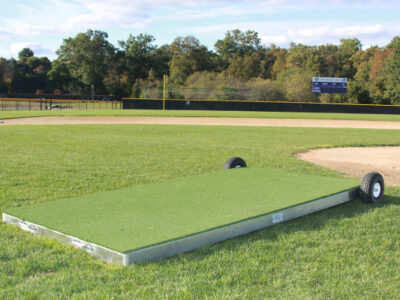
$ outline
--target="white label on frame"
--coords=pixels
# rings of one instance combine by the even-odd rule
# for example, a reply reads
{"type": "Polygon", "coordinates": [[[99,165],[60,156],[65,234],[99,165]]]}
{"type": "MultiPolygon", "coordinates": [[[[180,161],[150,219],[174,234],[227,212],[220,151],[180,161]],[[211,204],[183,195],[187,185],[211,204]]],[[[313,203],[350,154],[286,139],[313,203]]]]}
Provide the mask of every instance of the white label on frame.
{"type": "Polygon", "coordinates": [[[272,220],[273,224],[278,223],[283,221],[283,213],[279,213],[274,215],[273,214],[272,220]]]}

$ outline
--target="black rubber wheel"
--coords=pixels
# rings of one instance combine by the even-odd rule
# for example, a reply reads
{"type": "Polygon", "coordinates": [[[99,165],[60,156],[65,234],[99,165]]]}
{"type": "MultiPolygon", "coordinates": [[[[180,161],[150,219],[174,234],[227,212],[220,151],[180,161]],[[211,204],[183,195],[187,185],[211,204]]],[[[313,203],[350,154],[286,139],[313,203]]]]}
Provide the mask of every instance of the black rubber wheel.
{"type": "Polygon", "coordinates": [[[365,175],[361,184],[360,189],[360,196],[361,200],[365,203],[378,203],[382,200],[384,193],[384,180],[380,173],[374,172],[372,172],[365,175]]]}
{"type": "Polygon", "coordinates": [[[233,157],[229,159],[228,159],[225,164],[224,167],[225,170],[235,168],[240,168],[247,167],[246,163],[242,158],[238,157],[233,157]]]}

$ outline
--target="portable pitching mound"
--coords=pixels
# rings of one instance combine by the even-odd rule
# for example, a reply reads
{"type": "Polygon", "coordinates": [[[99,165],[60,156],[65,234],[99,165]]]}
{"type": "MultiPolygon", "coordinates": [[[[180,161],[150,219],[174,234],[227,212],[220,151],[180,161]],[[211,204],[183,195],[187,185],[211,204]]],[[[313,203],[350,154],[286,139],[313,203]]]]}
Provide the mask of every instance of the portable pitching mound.
{"type": "Polygon", "coordinates": [[[360,193],[363,202],[378,202],[382,198],[384,186],[382,177],[376,173],[369,173],[368,180],[364,180],[361,186],[365,192],[360,192],[360,184],[355,180],[293,173],[280,170],[255,168],[242,168],[246,164],[237,158],[233,158],[224,165],[227,170],[176,179],[74,198],[57,200],[30,206],[11,208],[3,212],[3,221],[17,226],[36,235],[50,237],[83,250],[107,262],[124,265],[167,257],[238,236],[356,199],[360,193]]]}

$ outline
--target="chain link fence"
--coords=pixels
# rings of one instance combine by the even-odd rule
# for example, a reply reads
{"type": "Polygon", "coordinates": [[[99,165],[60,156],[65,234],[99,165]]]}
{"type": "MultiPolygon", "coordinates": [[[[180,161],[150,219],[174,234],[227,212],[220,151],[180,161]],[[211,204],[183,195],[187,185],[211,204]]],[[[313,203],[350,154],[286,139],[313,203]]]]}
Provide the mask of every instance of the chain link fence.
{"type": "Polygon", "coordinates": [[[63,99],[28,99],[22,98],[18,99],[14,98],[0,98],[0,110],[4,111],[23,110],[115,110],[122,109],[122,101],[107,101],[103,100],[99,101],[85,100],[63,99]]]}

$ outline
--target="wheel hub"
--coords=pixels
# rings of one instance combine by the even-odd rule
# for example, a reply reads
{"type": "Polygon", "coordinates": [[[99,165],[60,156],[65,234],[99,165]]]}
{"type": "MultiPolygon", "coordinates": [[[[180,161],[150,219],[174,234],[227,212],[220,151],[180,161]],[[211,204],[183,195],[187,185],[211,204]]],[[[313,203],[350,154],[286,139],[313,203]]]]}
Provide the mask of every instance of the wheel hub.
{"type": "Polygon", "coordinates": [[[372,192],[374,197],[377,198],[378,198],[381,193],[382,187],[381,189],[381,184],[378,182],[376,182],[373,186],[372,192]]]}

